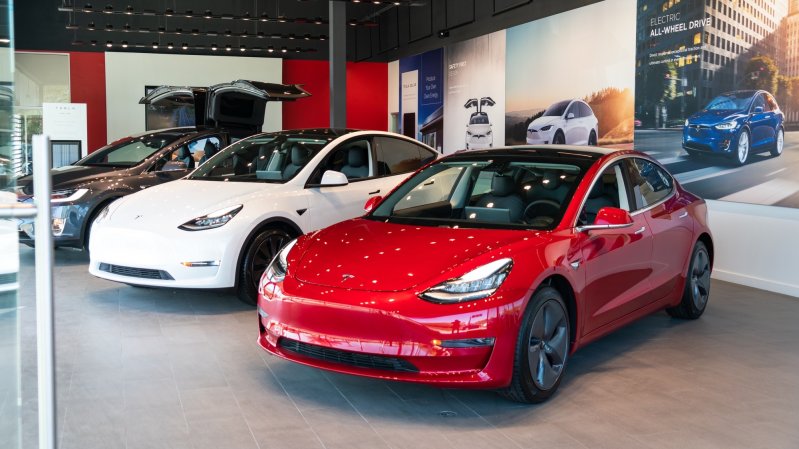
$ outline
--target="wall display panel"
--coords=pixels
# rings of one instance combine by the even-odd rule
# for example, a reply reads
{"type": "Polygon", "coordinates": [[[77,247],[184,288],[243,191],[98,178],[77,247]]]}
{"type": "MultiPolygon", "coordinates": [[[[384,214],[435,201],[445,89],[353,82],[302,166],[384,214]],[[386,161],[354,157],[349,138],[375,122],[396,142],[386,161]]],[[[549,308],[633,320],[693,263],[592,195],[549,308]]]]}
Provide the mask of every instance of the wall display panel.
{"type": "Polygon", "coordinates": [[[405,135],[424,142],[439,151],[443,151],[444,133],[444,122],[443,111],[444,99],[443,60],[443,49],[437,49],[423,54],[401,59],[399,63],[400,80],[399,87],[400,112],[398,116],[398,131],[405,135]]]}
{"type": "Polygon", "coordinates": [[[610,0],[507,29],[507,60],[506,71],[507,111],[505,115],[505,143],[509,145],[528,144],[562,144],[614,146],[624,148],[632,147],[633,133],[635,34],[635,0],[610,0]]]}
{"type": "Polygon", "coordinates": [[[799,1],[765,0],[754,2],[739,2],[692,0],[673,2],[637,0],[636,118],[635,147],[659,159],[688,189],[706,198],[754,204],[799,207],[799,106],[799,1]]]}
{"type": "Polygon", "coordinates": [[[502,146],[505,141],[505,128],[503,122],[505,107],[505,78],[506,34],[504,30],[445,47],[445,87],[444,124],[444,153],[448,154],[465,148],[474,149],[502,146]]]}

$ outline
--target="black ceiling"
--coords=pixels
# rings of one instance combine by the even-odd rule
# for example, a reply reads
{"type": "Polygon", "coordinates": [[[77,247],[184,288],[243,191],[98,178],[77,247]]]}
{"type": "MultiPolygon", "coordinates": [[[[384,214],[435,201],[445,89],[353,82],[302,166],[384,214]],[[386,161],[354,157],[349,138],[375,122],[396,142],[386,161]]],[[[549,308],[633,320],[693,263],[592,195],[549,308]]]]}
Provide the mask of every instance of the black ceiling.
{"type": "MultiPolygon", "coordinates": [[[[329,0],[16,0],[14,8],[16,48],[22,50],[79,51],[119,51],[235,55],[314,59],[327,59],[329,0]]],[[[365,61],[388,61],[593,3],[598,0],[350,0],[334,0],[346,3],[348,24],[348,60],[365,61]]]]}

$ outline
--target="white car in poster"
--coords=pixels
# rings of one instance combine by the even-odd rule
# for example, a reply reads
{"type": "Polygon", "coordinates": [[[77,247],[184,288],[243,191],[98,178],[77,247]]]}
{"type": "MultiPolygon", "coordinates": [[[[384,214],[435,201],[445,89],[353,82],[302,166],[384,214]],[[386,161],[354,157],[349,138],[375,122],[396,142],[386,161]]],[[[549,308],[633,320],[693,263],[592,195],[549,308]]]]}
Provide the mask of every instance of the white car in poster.
{"type": "Polygon", "coordinates": [[[487,113],[483,111],[483,106],[495,106],[495,101],[489,97],[483,97],[479,99],[475,98],[469,99],[464,106],[467,109],[474,107],[477,109],[470,116],[469,122],[466,127],[466,137],[465,139],[466,149],[484,149],[493,147],[493,139],[492,126],[487,113]]]}
{"type": "Polygon", "coordinates": [[[90,273],[100,278],[140,286],[184,288],[235,288],[240,299],[254,304],[261,274],[279,249],[299,235],[364,214],[364,203],[369,197],[386,194],[410,173],[440,156],[435,150],[412,139],[394,133],[329,129],[312,129],[260,134],[241,140],[218,153],[185,178],[146,189],[113,202],[99,214],[93,225],[90,241],[90,273]]]}
{"type": "Polygon", "coordinates": [[[598,121],[589,105],[580,99],[560,101],[551,105],[544,111],[542,115],[531,122],[527,129],[526,144],[556,144],[597,146],[598,134],[598,121]]]}

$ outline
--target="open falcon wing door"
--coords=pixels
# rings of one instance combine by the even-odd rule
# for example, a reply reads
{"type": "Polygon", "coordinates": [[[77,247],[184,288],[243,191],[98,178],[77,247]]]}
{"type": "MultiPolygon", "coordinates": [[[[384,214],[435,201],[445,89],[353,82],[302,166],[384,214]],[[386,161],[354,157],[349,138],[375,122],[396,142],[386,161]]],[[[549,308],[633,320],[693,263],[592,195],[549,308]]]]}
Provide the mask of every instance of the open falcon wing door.
{"type": "Polygon", "coordinates": [[[480,109],[481,111],[483,106],[493,106],[496,104],[494,100],[490,97],[482,97],[480,100],[480,109]]]}
{"type": "Polygon", "coordinates": [[[193,104],[195,109],[195,123],[198,128],[225,128],[234,136],[244,137],[261,131],[264,121],[266,104],[270,101],[292,101],[312,95],[298,85],[292,85],[242,80],[237,80],[232,82],[215,85],[207,88],[164,86],[155,89],[139,101],[140,104],[183,106],[193,104]]]}
{"type": "Polygon", "coordinates": [[[470,98],[464,105],[464,108],[478,107],[478,99],[474,98],[470,98]]]}

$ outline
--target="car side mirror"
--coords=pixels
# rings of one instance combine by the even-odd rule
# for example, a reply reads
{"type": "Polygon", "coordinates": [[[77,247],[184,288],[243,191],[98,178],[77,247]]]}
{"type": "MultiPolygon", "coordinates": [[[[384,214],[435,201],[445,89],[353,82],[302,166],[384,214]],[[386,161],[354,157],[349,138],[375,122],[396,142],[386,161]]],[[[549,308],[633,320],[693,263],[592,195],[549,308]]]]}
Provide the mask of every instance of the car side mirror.
{"type": "Polygon", "coordinates": [[[162,167],[160,171],[166,172],[175,171],[187,170],[188,168],[187,164],[181,161],[169,161],[162,167]]]}
{"type": "Polygon", "coordinates": [[[364,211],[367,213],[371,212],[382,200],[384,198],[381,196],[374,196],[369,198],[368,198],[364,206],[364,211]]]}
{"type": "Polygon", "coordinates": [[[612,207],[604,207],[599,210],[596,216],[594,223],[587,225],[577,227],[578,232],[584,232],[592,230],[619,229],[632,226],[633,220],[629,212],[623,209],[612,207]]]}
{"type": "Polygon", "coordinates": [[[326,170],[323,174],[320,184],[320,186],[327,187],[339,186],[343,186],[348,185],[349,182],[345,174],[337,171],[331,170],[326,170]]]}
{"type": "Polygon", "coordinates": [[[756,106],[753,112],[756,113],[762,113],[764,110],[765,109],[761,106],[756,106]]]}
{"type": "Polygon", "coordinates": [[[570,112],[570,113],[567,114],[566,119],[571,119],[575,118],[575,114],[570,112]]]}

